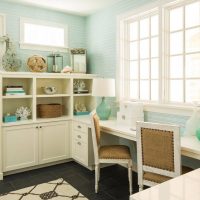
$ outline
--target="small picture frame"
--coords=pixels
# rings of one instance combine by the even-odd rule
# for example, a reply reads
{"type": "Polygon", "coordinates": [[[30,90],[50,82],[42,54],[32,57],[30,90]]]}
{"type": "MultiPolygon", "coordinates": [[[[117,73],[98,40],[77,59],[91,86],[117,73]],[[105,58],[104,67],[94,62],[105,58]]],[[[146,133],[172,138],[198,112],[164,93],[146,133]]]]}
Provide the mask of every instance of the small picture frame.
{"type": "Polygon", "coordinates": [[[73,48],[75,49],[70,49],[71,65],[72,69],[74,73],[86,73],[86,49],[80,48],[73,48]]]}

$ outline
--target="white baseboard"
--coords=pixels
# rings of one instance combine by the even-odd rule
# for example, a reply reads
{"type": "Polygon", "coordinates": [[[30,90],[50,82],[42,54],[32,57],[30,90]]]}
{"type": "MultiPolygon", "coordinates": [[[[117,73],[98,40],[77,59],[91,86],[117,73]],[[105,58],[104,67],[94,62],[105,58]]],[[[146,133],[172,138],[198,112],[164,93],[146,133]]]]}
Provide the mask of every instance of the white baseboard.
{"type": "MultiPolygon", "coordinates": [[[[58,164],[66,163],[67,162],[72,161],[72,159],[66,159],[64,160],[58,161],[44,164],[38,165],[31,167],[24,168],[22,169],[14,170],[6,172],[4,172],[4,176],[10,175],[23,172],[37,169],[45,167],[52,166],[58,164]]],[[[2,179],[0,179],[0,180],[4,180],[2,179]]],[[[3,176],[3,173],[2,174],[3,176]]]]}

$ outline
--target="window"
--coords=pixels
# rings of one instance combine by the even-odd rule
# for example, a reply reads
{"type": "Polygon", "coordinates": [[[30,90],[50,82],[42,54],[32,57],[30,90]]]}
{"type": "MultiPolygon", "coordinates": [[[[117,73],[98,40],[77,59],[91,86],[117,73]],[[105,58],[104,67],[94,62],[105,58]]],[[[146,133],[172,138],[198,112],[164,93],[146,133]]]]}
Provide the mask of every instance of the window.
{"type": "Polygon", "coordinates": [[[119,62],[120,68],[118,73],[120,87],[119,88],[119,99],[137,100],[164,103],[191,103],[196,98],[200,99],[200,1],[182,1],[182,2],[154,7],[125,18],[120,21],[120,41],[119,62]]]}
{"type": "Polygon", "coordinates": [[[67,26],[65,25],[47,22],[29,19],[20,18],[22,19],[20,20],[21,26],[21,35],[20,41],[21,39],[20,47],[22,48],[29,49],[48,50],[46,51],[59,50],[64,51],[67,47],[67,26]]]}
{"type": "Polygon", "coordinates": [[[200,82],[200,1],[192,3],[183,5],[176,7],[168,8],[169,20],[169,25],[168,23],[169,31],[168,35],[169,39],[169,62],[168,66],[169,76],[168,82],[169,88],[169,94],[168,98],[170,102],[183,102],[187,103],[193,101],[195,97],[196,93],[200,92],[199,90],[200,82]],[[177,95],[177,90],[178,92],[179,95],[177,95]]]}
{"type": "Polygon", "coordinates": [[[146,16],[141,16],[132,20],[128,23],[129,43],[129,61],[127,66],[129,71],[127,78],[127,88],[129,88],[128,92],[130,99],[153,100],[158,100],[159,86],[158,82],[159,76],[158,77],[159,71],[158,67],[159,57],[159,43],[158,20],[158,15],[151,13],[146,16]]]}

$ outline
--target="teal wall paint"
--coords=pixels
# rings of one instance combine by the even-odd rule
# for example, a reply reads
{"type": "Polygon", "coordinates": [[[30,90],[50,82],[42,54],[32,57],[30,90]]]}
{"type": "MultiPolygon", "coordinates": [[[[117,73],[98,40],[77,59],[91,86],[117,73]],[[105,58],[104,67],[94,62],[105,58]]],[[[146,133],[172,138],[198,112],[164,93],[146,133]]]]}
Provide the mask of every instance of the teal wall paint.
{"type": "MultiPolygon", "coordinates": [[[[51,52],[27,50],[23,50],[19,48],[20,31],[19,27],[20,23],[20,17],[32,18],[35,19],[49,21],[51,22],[67,24],[69,32],[69,48],[75,48],[79,47],[86,48],[86,21],[85,17],[58,12],[40,8],[28,6],[21,5],[12,3],[0,2],[0,13],[6,14],[6,32],[14,43],[16,47],[17,52],[20,57],[22,61],[22,66],[20,71],[26,71],[28,70],[26,66],[26,61],[28,57],[35,54],[39,55],[48,56],[51,52]]],[[[64,57],[64,65],[70,65],[69,53],[61,53],[64,57]]]]}
{"type": "Polygon", "coordinates": [[[117,16],[134,9],[147,3],[152,2],[156,0],[123,0],[105,9],[100,12],[94,14],[87,17],[87,43],[89,67],[89,72],[101,75],[107,77],[116,77],[116,55],[117,43],[116,45],[117,37],[116,39],[117,33],[117,16]]]}

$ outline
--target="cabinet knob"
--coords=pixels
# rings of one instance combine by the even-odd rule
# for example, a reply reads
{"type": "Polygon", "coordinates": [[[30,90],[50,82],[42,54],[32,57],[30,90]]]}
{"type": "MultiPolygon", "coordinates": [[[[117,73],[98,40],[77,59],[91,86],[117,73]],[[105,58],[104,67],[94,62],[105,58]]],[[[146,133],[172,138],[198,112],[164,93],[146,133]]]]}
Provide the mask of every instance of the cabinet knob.
{"type": "Polygon", "coordinates": [[[81,138],[81,136],[79,135],[76,137],[81,138]]]}
{"type": "Polygon", "coordinates": [[[42,128],[42,126],[38,127],[41,128],[42,128]]]}
{"type": "Polygon", "coordinates": [[[81,127],[79,124],[78,126],[79,130],[81,127]]]}
{"type": "Polygon", "coordinates": [[[81,142],[77,142],[78,145],[81,145],[81,142]]]}
{"type": "Polygon", "coordinates": [[[38,126],[34,127],[38,129],[38,126]]]}

